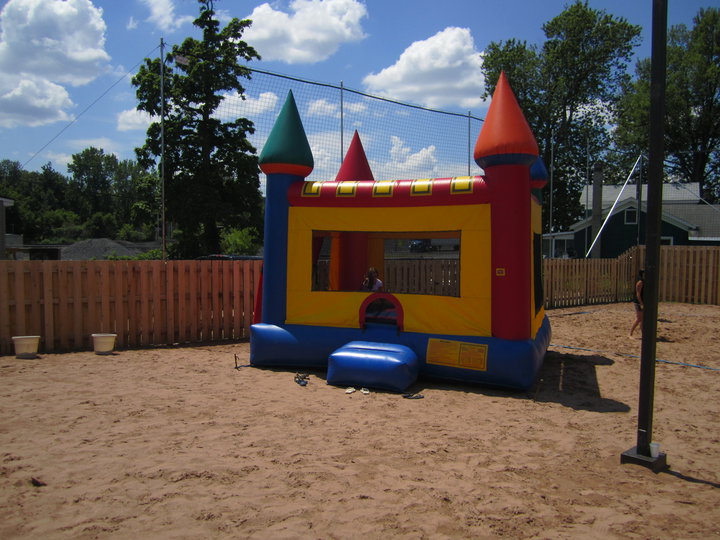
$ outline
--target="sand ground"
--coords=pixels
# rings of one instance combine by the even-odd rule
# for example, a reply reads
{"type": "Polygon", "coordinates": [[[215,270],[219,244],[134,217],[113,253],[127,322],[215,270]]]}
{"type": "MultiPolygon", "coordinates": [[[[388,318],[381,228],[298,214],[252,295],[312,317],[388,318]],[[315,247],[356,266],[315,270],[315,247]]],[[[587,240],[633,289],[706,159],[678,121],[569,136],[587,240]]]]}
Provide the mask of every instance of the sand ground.
{"type": "Polygon", "coordinates": [[[552,344],[535,388],[521,393],[479,387],[422,381],[412,388],[425,398],[411,401],[391,392],[349,393],[325,383],[324,372],[312,372],[307,387],[296,385],[292,371],[234,366],[248,364],[249,344],[124,351],[105,357],[86,352],[20,360],[10,356],[0,357],[0,538],[263,538],[439,538],[720,538],[720,306],[659,305],[657,359],[712,367],[715,371],[661,362],[657,364],[653,437],[667,454],[671,470],[658,474],[637,465],[620,465],[620,454],[636,444],[640,339],[626,337],[634,315],[630,303],[551,310],[552,344]]]}

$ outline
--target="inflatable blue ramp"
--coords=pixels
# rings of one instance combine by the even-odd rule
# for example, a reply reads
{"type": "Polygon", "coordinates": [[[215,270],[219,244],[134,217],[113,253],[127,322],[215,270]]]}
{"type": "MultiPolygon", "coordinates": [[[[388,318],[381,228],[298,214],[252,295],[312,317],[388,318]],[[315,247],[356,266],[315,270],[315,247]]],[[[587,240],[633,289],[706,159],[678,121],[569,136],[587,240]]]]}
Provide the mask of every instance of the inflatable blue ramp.
{"type": "Polygon", "coordinates": [[[339,386],[361,386],[400,392],[404,391],[417,380],[419,369],[419,362],[415,353],[408,347],[396,344],[359,341],[352,341],[332,352],[328,360],[327,383],[339,386]]]}

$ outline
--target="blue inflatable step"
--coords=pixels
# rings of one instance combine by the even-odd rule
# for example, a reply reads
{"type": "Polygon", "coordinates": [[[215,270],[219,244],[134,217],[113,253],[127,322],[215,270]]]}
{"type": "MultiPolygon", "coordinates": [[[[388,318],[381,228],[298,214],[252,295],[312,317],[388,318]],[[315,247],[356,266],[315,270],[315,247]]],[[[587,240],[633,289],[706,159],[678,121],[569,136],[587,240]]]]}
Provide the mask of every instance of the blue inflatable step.
{"type": "Polygon", "coordinates": [[[361,341],[352,341],[334,351],[328,358],[327,384],[341,386],[361,386],[400,392],[404,391],[417,380],[419,369],[419,362],[415,353],[409,348],[402,345],[361,341]]]}

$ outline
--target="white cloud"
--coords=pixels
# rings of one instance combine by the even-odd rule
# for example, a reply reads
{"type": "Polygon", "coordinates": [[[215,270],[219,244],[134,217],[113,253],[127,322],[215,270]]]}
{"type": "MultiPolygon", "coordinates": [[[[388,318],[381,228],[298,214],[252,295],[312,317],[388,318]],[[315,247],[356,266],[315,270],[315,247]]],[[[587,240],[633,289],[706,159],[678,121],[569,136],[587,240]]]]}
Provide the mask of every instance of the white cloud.
{"type": "Polygon", "coordinates": [[[267,112],[275,110],[278,100],[278,96],[272,92],[263,92],[257,97],[247,96],[243,99],[234,91],[223,95],[223,99],[216,112],[214,117],[224,121],[234,121],[238,118],[255,118],[267,112]]]}
{"type": "Polygon", "coordinates": [[[466,28],[449,27],[425,40],[414,42],[401,54],[396,63],[375,74],[368,74],[363,81],[369,92],[434,108],[452,106],[471,108],[480,106],[483,102],[481,98],[484,88],[484,80],[481,69],[482,65],[482,54],[476,50],[470,30],[466,28]]]}
{"type": "Polygon", "coordinates": [[[307,117],[318,116],[325,116],[338,117],[340,116],[339,105],[335,103],[332,103],[323,98],[310,102],[308,106],[307,113],[307,117]]]}
{"type": "Polygon", "coordinates": [[[119,157],[120,155],[120,145],[115,141],[106,137],[96,137],[98,138],[80,139],[74,139],[69,141],[69,145],[73,148],[77,149],[78,152],[90,147],[101,149],[107,154],[113,154],[119,157]]]}
{"type": "Polygon", "coordinates": [[[141,2],[147,6],[150,11],[147,21],[153,24],[163,31],[172,31],[177,29],[181,26],[194,21],[194,16],[175,16],[175,6],[173,0],[141,0],[141,2]]]}
{"type": "Polygon", "coordinates": [[[9,0],[0,14],[0,27],[2,31],[2,40],[0,44],[0,71],[4,73],[29,73],[57,82],[78,86],[90,82],[106,70],[110,58],[104,48],[106,28],[101,9],[95,7],[90,0],[9,0]]]}
{"type": "Polygon", "coordinates": [[[215,9],[215,16],[222,26],[226,26],[233,18],[229,11],[221,9],[216,8],[215,9]]]}
{"type": "Polygon", "coordinates": [[[390,160],[383,162],[370,161],[376,179],[395,179],[428,178],[437,177],[438,158],[436,156],[436,147],[432,145],[423,148],[415,152],[400,138],[396,136],[391,136],[390,160]]]}
{"type": "Polygon", "coordinates": [[[320,62],[334,54],[342,44],[362,40],[365,36],[360,21],[367,16],[366,6],[357,0],[293,0],[290,4],[290,14],[273,8],[269,3],[264,3],[256,7],[248,17],[253,21],[253,25],[244,32],[243,39],[257,50],[264,60],[274,60],[291,64],[320,62]]]}
{"type": "MultiPolygon", "coordinates": [[[[336,118],[340,118],[340,108],[338,103],[331,102],[323,98],[309,102],[307,110],[307,117],[318,116],[327,116],[336,118]]],[[[368,108],[366,104],[361,102],[344,102],[343,107],[344,113],[347,117],[350,114],[363,114],[368,108]]]]}
{"type": "Polygon", "coordinates": [[[137,28],[138,24],[137,20],[136,20],[131,16],[126,26],[127,31],[128,30],[133,30],[137,28]]]}
{"type": "Polygon", "coordinates": [[[341,164],[340,155],[339,139],[336,132],[318,132],[307,135],[308,140],[314,160],[314,168],[310,179],[323,181],[334,180],[337,175],[341,164]]]}
{"type": "Polygon", "coordinates": [[[146,131],[150,124],[158,119],[153,117],[148,112],[135,109],[130,109],[119,112],[117,116],[117,130],[122,132],[126,131],[139,130],[146,131]]]}
{"type": "Polygon", "coordinates": [[[343,106],[346,113],[350,113],[357,114],[365,113],[369,107],[365,103],[361,102],[345,102],[343,106]]]}
{"type": "Polygon", "coordinates": [[[48,152],[44,155],[44,159],[52,162],[56,170],[61,167],[66,169],[69,164],[72,160],[72,155],[65,153],[48,152]]]}
{"type": "Polygon", "coordinates": [[[6,127],[20,125],[36,126],[70,119],[69,109],[74,105],[67,91],[62,85],[80,86],[88,83],[107,71],[110,58],[105,49],[105,23],[102,17],[102,9],[96,8],[90,0],[9,0],[0,12],[0,126],[6,127]]]}
{"type": "Polygon", "coordinates": [[[0,81],[0,127],[9,128],[24,125],[33,127],[60,121],[68,121],[72,119],[71,115],[64,110],[71,108],[73,104],[66,89],[61,86],[48,81],[31,76],[24,76],[4,75],[0,81]]]}

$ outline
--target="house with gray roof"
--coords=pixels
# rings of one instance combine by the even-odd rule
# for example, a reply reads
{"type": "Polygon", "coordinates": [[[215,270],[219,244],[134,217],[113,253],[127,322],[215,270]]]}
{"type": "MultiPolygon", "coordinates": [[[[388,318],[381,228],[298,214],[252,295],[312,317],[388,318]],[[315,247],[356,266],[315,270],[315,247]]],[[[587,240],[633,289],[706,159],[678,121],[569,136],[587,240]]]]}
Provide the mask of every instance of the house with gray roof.
{"type": "MultiPolygon", "coordinates": [[[[720,245],[720,205],[711,205],[701,199],[698,183],[682,184],[674,182],[662,185],[661,243],[667,245],[720,245]]],[[[647,202],[647,185],[642,185],[641,197],[638,205],[636,186],[629,186],[623,191],[620,185],[602,185],[602,220],[605,224],[598,242],[600,243],[600,257],[614,258],[633,246],[644,243],[647,202]]],[[[592,206],[592,186],[586,186],[579,201],[586,207],[586,218],[573,224],[570,228],[574,241],[574,252],[581,257],[585,255],[593,241],[591,212],[592,206]]]]}

